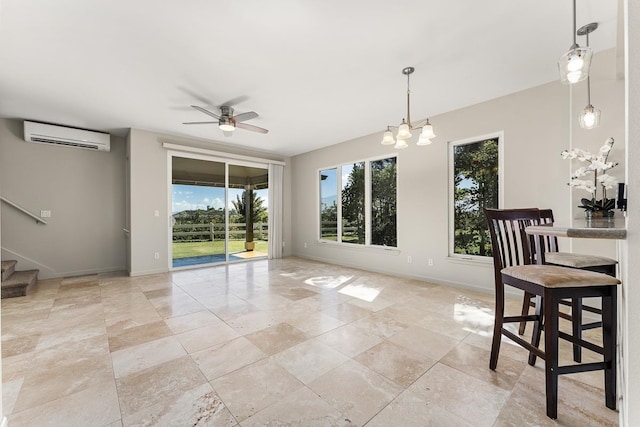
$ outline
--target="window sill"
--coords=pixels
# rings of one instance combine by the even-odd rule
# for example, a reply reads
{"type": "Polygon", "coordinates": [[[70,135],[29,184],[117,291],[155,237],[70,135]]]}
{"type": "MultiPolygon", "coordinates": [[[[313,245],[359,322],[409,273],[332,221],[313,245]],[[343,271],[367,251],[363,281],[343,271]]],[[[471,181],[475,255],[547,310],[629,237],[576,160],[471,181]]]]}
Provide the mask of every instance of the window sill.
{"type": "Polygon", "coordinates": [[[493,267],[493,259],[490,257],[476,257],[454,256],[449,256],[445,259],[450,262],[459,264],[474,265],[478,265],[488,267],[493,267]]]}
{"type": "Polygon", "coordinates": [[[374,252],[380,253],[381,252],[389,253],[395,255],[401,255],[401,250],[397,248],[391,247],[351,244],[336,242],[322,240],[318,240],[314,243],[317,245],[325,245],[330,246],[333,248],[339,248],[343,249],[363,251],[374,252]]]}

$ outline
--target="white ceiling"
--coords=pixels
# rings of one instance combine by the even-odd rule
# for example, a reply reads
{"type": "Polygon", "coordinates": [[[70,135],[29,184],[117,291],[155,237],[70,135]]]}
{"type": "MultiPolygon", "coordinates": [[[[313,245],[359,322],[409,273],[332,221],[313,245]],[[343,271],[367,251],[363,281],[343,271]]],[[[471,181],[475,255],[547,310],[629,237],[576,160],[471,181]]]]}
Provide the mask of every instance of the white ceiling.
{"type": "MultiPolygon", "coordinates": [[[[572,45],[572,0],[454,0],[315,0],[233,1],[191,0],[173,1],[141,0],[0,0],[0,117],[50,122],[124,135],[129,127],[218,141],[290,156],[384,130],[387,124],[397,124],[405,115],[406,78],[400,72],[406,65],[417,68],[411,79],[412,117],[414,121],[556,80],[558,57],[572,45]],[[253,110],[261,116],[246,123],[270,129],[267,135],[240,130],[227,139],[215,125],[182,125],[186,121],[207,120],[207,116],[189,107],[191,103],[212,109],[228,101],[235,101],[236,114],[253,110]]],[[[591,46],[597,51],[616,46],[617,0],[578,0],[578,26],[595,21],[601,26],[591,37],[591,46]]]]}

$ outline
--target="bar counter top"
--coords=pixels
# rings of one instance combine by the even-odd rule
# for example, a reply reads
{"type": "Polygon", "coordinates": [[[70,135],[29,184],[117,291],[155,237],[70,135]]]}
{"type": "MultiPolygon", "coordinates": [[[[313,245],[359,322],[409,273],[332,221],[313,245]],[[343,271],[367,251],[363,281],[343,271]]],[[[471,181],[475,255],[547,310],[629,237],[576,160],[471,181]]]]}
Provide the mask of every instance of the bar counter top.
{"type": "Polygon", "coordinates": [[[563,226],[554,224],[552,225],[546,225],[530,226],[525,229],[526,233],[530,235],[545,235],[561,237],[580,238],[611,239],[622,240],[626,239],[627,234],[626,225],[626,218],[622,216],[611,218],[601,218],[588,220],[584,219],[573,219],[571,226],[563,226]]]}

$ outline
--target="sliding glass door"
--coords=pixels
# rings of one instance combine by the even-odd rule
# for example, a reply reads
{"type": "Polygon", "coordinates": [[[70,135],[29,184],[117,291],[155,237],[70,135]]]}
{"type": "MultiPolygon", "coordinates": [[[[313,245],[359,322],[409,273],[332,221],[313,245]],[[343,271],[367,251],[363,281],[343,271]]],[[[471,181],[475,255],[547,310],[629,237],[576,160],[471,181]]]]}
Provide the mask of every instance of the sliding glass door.
{"type": "Polygon", "coordinates": [[[268,201],[268,170],[266,166],[251,164],[232,163],[210,159],[202,156],[171,155],[172,233],[172,267],[175,268],[238,261],[250,258],[261,258],[268,256],[268,201]]]}

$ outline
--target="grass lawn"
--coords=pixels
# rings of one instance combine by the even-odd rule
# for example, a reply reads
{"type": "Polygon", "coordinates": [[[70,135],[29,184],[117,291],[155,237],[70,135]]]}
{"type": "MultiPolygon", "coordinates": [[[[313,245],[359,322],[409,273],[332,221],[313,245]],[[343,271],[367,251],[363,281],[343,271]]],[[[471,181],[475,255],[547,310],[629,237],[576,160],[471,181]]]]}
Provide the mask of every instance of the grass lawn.
{"type": "MultiPolygon", "coordinates": [[[[173,259],[192,257],[198,256],[224,254],[225,249],[224,241],[218,241],[208,242],[173,242],[172,246],[173,252],[173,259]]],[[[229,252],[231,253],[244,252],[244,240],[229,240],[229,252]]],[[[267,241],[255,241],[255,251],[267,253],[267,241]]]]}

